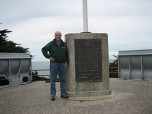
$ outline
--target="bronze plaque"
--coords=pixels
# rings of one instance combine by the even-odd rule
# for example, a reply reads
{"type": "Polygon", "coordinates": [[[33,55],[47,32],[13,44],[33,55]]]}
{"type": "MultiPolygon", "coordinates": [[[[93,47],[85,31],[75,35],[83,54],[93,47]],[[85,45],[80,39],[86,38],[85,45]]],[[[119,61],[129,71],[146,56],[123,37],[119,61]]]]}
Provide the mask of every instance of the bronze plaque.
{"type": "Polygon", "coordinates": [[[76,39],[74,40],[75,44],[75,58],[76,80],[78,82],[88,82],[103,81],[101,80],[102,78],[102,65],[101,61],[102,63],[101,54],[102,56],[101,51],[101,39],[76,39]]]}

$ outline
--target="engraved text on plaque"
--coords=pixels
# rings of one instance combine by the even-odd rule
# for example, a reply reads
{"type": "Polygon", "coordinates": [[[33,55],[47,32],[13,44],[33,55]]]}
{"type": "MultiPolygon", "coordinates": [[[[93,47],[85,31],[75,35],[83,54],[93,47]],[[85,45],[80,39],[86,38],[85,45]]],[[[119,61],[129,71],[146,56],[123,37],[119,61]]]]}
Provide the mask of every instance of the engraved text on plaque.
{"type": "Polygon", "coordinates": [[[76,39],[74,40],[75,44],[75,61],[76,77],[76,81],[79,82],[85,82],[83,81],[87,82],[102,81],[101,78],[102,80],[102,65],[101,67],[102,63],[101,62],[102,58],[101,60],[102,55],[101,50],[101,39],[76,39]]]}

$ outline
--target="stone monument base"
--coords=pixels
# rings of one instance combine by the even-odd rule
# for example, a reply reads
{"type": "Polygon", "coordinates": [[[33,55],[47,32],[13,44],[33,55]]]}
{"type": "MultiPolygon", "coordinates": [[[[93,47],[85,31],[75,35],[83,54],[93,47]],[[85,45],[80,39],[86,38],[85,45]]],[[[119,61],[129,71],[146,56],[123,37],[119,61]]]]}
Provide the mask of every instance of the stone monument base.
{"type": "Polygon", "coordinates": [[[109,88],[109,90],[95,91],[91,91],[77,92],[73,92],[67,91],[67,93],[69,96],[76,97],[86,97],[91,96],[89,97],[96,96],[109,95],[111,94],[111,90],[109,88]]]}
{"type": "Polygon", "coordinates": [[[107,95],[111,94],[111,90],[109,88],[109,65],[108,46],[108,35],[105,33],[71,33],[65,35],[66,41],[68,47],[69,53],[69,64],[67,72],[67,92],[70,97],[78,97],[97,96],[107,95]]]}

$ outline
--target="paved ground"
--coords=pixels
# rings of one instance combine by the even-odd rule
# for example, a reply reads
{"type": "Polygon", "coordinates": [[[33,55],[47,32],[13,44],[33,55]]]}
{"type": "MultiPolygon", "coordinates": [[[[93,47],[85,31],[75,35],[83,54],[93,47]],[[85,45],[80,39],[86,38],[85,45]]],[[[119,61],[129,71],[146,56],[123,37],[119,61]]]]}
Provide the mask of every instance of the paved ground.
{"type": "MultiPolygon", "coordinates": [[[[24,85],[21,85],[16,87],[12,87],[0,89],[0,114],[152,114],[152,82],[145,81],[129,80],[114,79],[110,79],[110,89],[111,87],[113,93],[112,94],[109,98],[101,100],[83,101],[75,101],[70,99],[66,100],[59,97],[59,93],[56,101],[52,101],[50,100],[49,89],[49,83],[41,82],[36,82],[24,85]]],[[[59,87],[59,83],[57,86],[59,87]]]]}

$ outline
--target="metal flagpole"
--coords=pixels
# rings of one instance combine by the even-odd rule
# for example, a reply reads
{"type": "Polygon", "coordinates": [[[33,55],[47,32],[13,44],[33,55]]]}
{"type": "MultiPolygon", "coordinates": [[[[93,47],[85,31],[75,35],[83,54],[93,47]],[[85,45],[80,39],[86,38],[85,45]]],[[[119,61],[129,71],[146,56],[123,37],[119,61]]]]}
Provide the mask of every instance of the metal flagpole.
{"type": "Polygon", "coordinates": [[[82,0],[83,2],[83,32],[88,32],[88,20],[87,7],[87,0],[82,0]]]}

